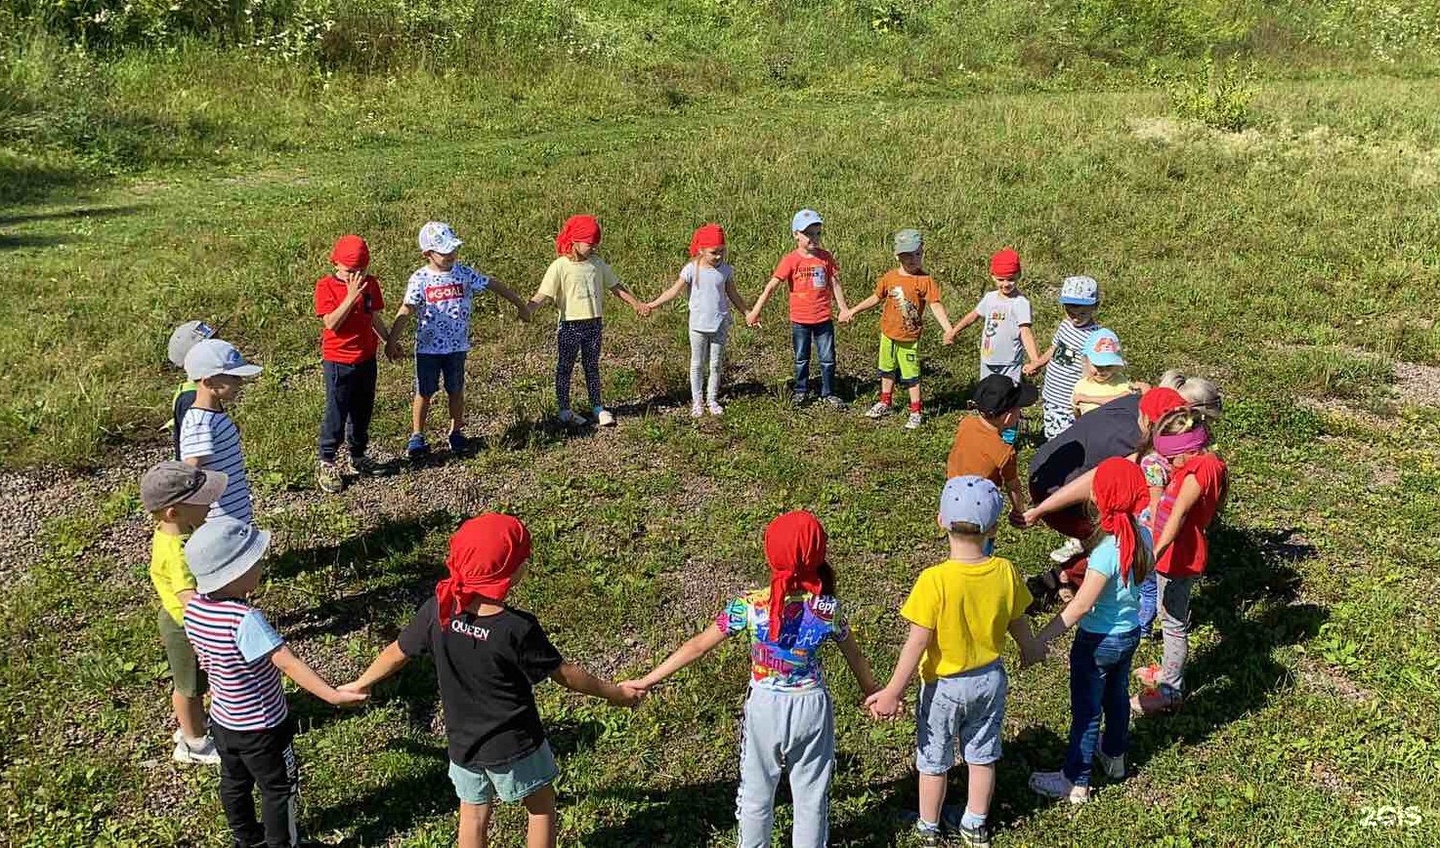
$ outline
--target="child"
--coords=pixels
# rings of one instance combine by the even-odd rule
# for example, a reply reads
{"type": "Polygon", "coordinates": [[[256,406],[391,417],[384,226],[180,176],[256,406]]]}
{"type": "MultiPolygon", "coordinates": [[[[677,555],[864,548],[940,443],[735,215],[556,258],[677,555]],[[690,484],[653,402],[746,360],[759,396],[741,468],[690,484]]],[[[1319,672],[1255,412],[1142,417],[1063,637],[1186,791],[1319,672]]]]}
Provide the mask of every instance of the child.
{"type": "MultiPolygon", "coordinates": [[[[1142,516],[1142,523],[1154,536],[1155,532],[1154,520],[1163,493],[1173,472],[1170,462],[1153,449],[1153,434],[1174,435],[1190,429],[1192,423],[1186,402],[1178,392],[1166,387],[1155,387],[1140,398],[1140,412],[1155,423],[1136,454],[1140,457],[1139,465],[1146,479],[1148,490],[1147,508],[1142,516]]],[[[1156,572],[1152,569],[1140,586],[1139,621],[1143,638],[1154,638],[1153,625],[1157,610],[1156,572]]],[[[1154,671],[1158,675],[1158,666],[1150,666],[1154,671]]]]}
{"type": "Polygon", "coordinates": [[[794,808],[794,848],[824,848],[829,842],[829,788],[835,766],[834,707],[822,671],[819,648],[826,641],[835,641],[866,696],[878,690],[835,596],[835,576],[827,558],[827,536],[818,518],[806,511],[792,511],[775,518],[765,530],[765,551],[771,573],[770,586],[732,599],[717,617],[715,626],[692,638],[634,686],[647,690],[708,653],[730,637],[744,632],[750,647],[751,681],[744,714],[740,779],[737,796],[740,848],[769,848],[772,836],[775,792],[783,769],[788,769],[794,808]]]}
{"type": "Polygon", "coordinates": [[[1072,403],[1076,417],[1086,414],[1118,397],[1131,393],[1135,388],[1130,382],[1123,379],[1121,373],[1126,363],[1122,355],[1120,341],[1113,331],[1103,328],[1091,333],[1086,343],[1084,377],[1076,383],[1072,393],[1072,403]]]}
{"type": "Polygon", "coordinates": [[[460,800],[459,848],[485,848],[494,798],[523,804],[529,815],[527,846],[556,845],[555,781],[558,771],[534,700],[533,686],[548,677],[568,689],[605,699],[615,706],[634,707],[643,693],[597,679],[580,667],[564,660],[534,616],[504,603],[508,594],[523,578],[531,551],[531,535],[520,521],[509,515],[488,512],[466,521],[450,539],[447,574],[395,642],[391,643],[358,679],[340,688],[362,694],[403,667],[413,657],[428,654],[434,657],[448,738],[449,774],[460,800]]]}
{"type": "Polygon", "coordinates": [[[1128,459],[1115,457],[1098,464],[1093,480],[1091,498],[1097,518],[1097,528],[1085,545],[1090,553],[1084,579],[1073,600],[1036,637],[1044,645],[1078,624],[1069,659],[1072,720],[1065,763],[1061,771],[1032,773],[1028,783],[1035,792],[1051,798],[1067,798],[1073,804],[1086,803],[1091,797],[1092,760],[1097,760],[1105,774],[1116,781],[1125,778],[1125,758],[1129,744],[1129,710],[1128,687],[1131,661],[1139,642],[1138,588],[1153,566],[1150,537],[1138,518],[1147,501],[1145,479],[1138,467],[1128,459]],[[1102,714],[1105,726],[1103,738],[1100,733],[1102,714]]]}
{"type": "Polygon", "coordinates": [[[614,426],[614,415],[603,407],[599,365],[603,326],[602,301],[605,290],[611,290],[642,317],[650,315],[650,308],[638,300],[621,282],[607,263],[594,253],[601,240],[601,227],[593,216],[575,215],[565,222],[555,240],[557,257],[548,268],[540,285],[527,307],[527,316],[549,300],[555,303],[559,316],[556,338],[558,354],[555,387],[560,422],[568,426],[585,426],[587,419],[571,410],[571,382],[577,355],[581,361],[592,412],[599,426],[614,426]]]}
{"type": "Polygon", "coordinates": [[[196,383],[196,400],[181,422],[180,457],[189,465],[225,474],[228,479],[227,487],[209,511],[209,518],[229,517],[247,523],[253,521],[253,506],[238,429],[225,411],[226,405],[238,399],[243,379],[258,375],[262,369],[246,362],[234,346],[224,340],[208,339],[196,343],[186,355],[185,366],[188,377],[196,383]]]}
{"type": "Polygon", "coordinates": [[[1051,346],[1040,358],[1023,369],[1025,375],[1031,375],[1043,365],[1045,372],[1042,393],[1044,434],[1046,439],[1053,439],[1074,422],[1073,394],[1075,385],[1083,375],[1083,356],[1088,337],[1100,327],[1094,320],[1100,298],[1099,285],[1093,278],[1086,276],[1070,276],[1062,281],[1059,301],[1067,315],[1054,332],[1051,346]]]}
{"type": "MultiPolygon", "coordinates": [[[[170,337],[167,351],[170,362],[183,371],[185,357],[193,346],[200,341],[211,338],[215,335],[215,329],[201,321],[190,321],[178,326],[170,337]]],[[[172,399],[172,416],[170,424],[173,446],[173,458],[180,461],[180,430],[186,412],[193,406],[196,395],[196,384],[188,378],[177,387],[172,399]]]]}
{"type": "Polygon", "coordinates": [[[299,844],[297,823],[298,767],[292,745],[297,726],[289,714],[281,674],[331,705],[346,707],[365,701],[366,695],[336,690],[293,653],[260,611],[245,601],[258,588],[270,534],[244,522],[222,517],[209,519],[197,529],[185,544],[185,558],[195,579],[196,591],[184,608],[184,630],[211,685],[211,731],[220,759],[220,799],[236,845],[287,848],[299,844]],[[256,819],[252,790],[259,786],[264,829],[256,819]]]}
{"type": "Polygon", "coordinates": [[[467,444],[463,434],[465,363],[470,346],[469,334],[474,294],[490,289],[514,305],[522,320],[528,315],[523,301],[502,283],[456,261],[456,252],[463,243],[448,224],[431,220],[419,230],[418,245],[427,263],[410,276],[401,306],[391,327],[387,356],[399,358],[398,339],[410,316],[418,314],[416,334],[416,392],[412,406],[412,433],[405,448],[412,461],[430,453],[424,430],[432,397],[439,391],[442,375],[451,426],[447,442],[453,454],[465,450],[467,444]]]}
{"type": "Polygon", "coordinates": [[[952,343],[955,337],[975,321],[983,319],[984,323],[980,347],[981,359],[979,375],[981,380],[991,374],[1004,374],[1016,383],[1022,379],[1024,357],[1028,355],[1033,370],[1039,358],[1033,334],[1031,305],[1026,297],[1018,291],[1018,282],[1021,276],[1020,257],[1012,248],[1006,248],[991,256],[990,273],[996,289],[984,295],[975,308],[957,323],[946,335],[946,343],[952,343]]]}
{"type": "Polygon", "coordinates": [[[651,312],[673,299],[683,290],[688,292],[689,305],[690,375],[692,402],[691,417],[701,418],[707,409],[711,415],[720,416],[724,412],[718,401],[719,384],[723,373],[724,354],[731,321],[729,307],[732,303],[743,315],[749,308],[736,290],[733,280],[733,268],[725,262],[726,243],[724,230],[717,224],[707,224],[694,231],[689,250],[693,261],[683,267],[675,283],[646,306],[651,312]],[[709,369],[708,384],[704,376],[707,361],[709,369]]]}
{"type": "Polygon", "coordinates": [[[749,326],[758,326],[761,311],[775,289],[782,284],[787,285],[795,364],[795,383],[792,401],[796,406],[805,403],[808,397],[810,356],[813,347],[820,362],[821,381],[820,400],[836,408],[844,408],[844,402],[833,393],[836,362],[832,299],[843,314],[847,309],[834,256],[820,246],[823,230],[823,219],[815,210],[803,209],[793,216],[791,226],[797,249],[783,257],[747,316],[749,326]]]}
{"type": "Polygon", "coordinates": [[[1184,696],[1184,667],[1188,658],[1188,637],[1190,629],[1190,599],[1194,582],[1203,575],[1208,561],[1207,529],[1222,508],[1228,493],[1228,470],[1223,460],[1213,451],[1205,416],[1195,415],[1190,430],[1177,434],[1157,434],[1154,438],[1154,450],[1169,461],[1172,471],[1152,521],[1159,534],[1155,542],[1156,586],[1163,641],[1163,657],[1159,673],[1143,679],[1148,689],[1133,699],[1132,709],[1148,716],[1180,707],[1184,696]]]}
{"type": "Polygon", "coordinates": [[[922,681],[917,711],[916,764],[919,775],[919,819],[916,830],[923,844],[938,845],[949,770],[955,765],[957,742],[968,765],[968,796],[962,816],[945,815],[946,824],[969,846],[989,846],[987,820],[1001,747],[1008,681],[1000,651],[1007,631],[1022,649],[1022,666],[1043,657],[1023,612],[1032,599],[1012,562],[992,555],[995,534],[1004,499],[993,482],[974,476],[950,477],[942,491],[937,522],[948,533],[950,554],[947,560],[921,572],[900,612],[911,627],[888,686],[865,700],[874,717],[895,717],[910,679],[919,669],[922,681]]]}
{"type": "Polygon", "coordinates": [[[325,413],[320,426],[317,483],[322,492],[337,493],[343,489],[343,480],[334,462],[342,440],[348,442],[352,470],[361,475],[372,475],[376,468],[366,454],[378,376],[377,351],[382,340],[390,351],[390,332],[383,319],[384,300],[378,280],[367,273],[370,257],[367,243],[357,235],[345,235],[336,242],[329,256],[335,272],[317,280],[314,296],[315,313],[322,320],[321,347],[326,396],[325,413]]]}
{"type": "Polygon", "coordinates": [[[1018,473],[1014,443],[1017,437],[1023,408],[1033,405],[1040,395],[1033,385],[1023,380],[1017,384],[1004,374],[991,374],[977,384],[972,396],[972,405],[978,414],[964,417],[957,429],[947,463],[946,478],[972,475],[987,479],[1008,491],[1011,504],[1011,521],[1018,521],[1025,509],[1025,500],[1018,473]]]}
{"type": "Polygon", "coordinates": [[[848,323],[858,314],[884,301],[879,342],[878,371],[881,381],[880,400],[866,412],[866,417],[878,419],[891,413],[894,387],[897,382],[908,389],[910,404],[906,429],[918,429],[923,421],[921,394],[919,386],[920,370],[917,347],[922,328],[922,310],[927,305],[948,335],[951,328],[949,317],[942,303],[939,286],[923,269],[923,240],[918,230],[905,229],[894,236],[894,250],[901,267],[888,272],[878,280],[875,293],[840,315],[841,323],[848,323]]]}
{"type": "Polygon", "coordinates": [[[210,507],[226,488],[227,478],[224,473],[203,471],[178,461],[164,461],[150,468],[141,479],[140,494],[142,505],[157,523],[152,542],[149,576],[161,602],[156,621],[173,681],[172,704],[178,725],[172,758],[179,763],[217,764],[221,761],[205,726],[203,697],[207,689],[206,680],[183,629],[183,609],[195,592],[196,583],[186,564],[183,545],[191,532],[205,521],[210,507]]]}

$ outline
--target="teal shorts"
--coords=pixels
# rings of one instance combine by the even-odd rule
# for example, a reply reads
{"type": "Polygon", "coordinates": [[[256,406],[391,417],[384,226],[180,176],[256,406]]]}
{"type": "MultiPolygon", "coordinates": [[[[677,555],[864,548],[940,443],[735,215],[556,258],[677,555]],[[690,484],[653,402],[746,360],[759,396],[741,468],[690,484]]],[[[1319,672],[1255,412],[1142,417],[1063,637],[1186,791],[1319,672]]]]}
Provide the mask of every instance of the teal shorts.
{"type": "Polygon", "coordinates": [[[553,782],[559,773],[551,749],[546,741],[534,752],[507,765],[476,772],[452,762],[449,768],[449,775],[455,787],[458,798],[464,803],[475,805],[487,805],[497,797],[504,802],[516,802],[532,794],[553,782]]]}

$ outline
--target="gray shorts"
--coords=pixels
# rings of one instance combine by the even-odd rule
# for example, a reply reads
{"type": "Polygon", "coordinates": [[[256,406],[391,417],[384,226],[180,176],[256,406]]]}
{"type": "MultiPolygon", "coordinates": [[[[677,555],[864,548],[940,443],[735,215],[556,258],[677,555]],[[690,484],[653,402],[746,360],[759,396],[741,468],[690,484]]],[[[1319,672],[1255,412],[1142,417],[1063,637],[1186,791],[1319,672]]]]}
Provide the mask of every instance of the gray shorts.
{"type": "Polygon", "coordinates": [[[1001,759],[1001,741],[1008,681],[1002,660],[998,659],[987,665],[922,685],[917,710],[917,744],[916,767],[921,774],[938,775],[946,773],[956,764],[957,742],[963,746],[963,760],[971,765],[986,765],[1001,759]]]}

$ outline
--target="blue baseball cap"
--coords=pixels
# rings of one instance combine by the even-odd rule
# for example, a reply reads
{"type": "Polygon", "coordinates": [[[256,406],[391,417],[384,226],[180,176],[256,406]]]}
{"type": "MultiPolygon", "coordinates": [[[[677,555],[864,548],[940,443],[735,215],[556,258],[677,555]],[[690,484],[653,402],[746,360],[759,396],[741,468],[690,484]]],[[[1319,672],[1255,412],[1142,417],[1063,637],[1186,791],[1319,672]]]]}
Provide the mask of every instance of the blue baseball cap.
{"type": "Polygon", "coordinates": [[[960,521],[978,526],[986,534],[995,527],[1004,509],[1004,499],[998,487],[988,479],[972,475],[951,477],[942,489],[939,514],[940,522],[948,528],[960,521]]]}
{"type": "Polygon", "coordinates": [[[820,214],[812,209],[802,209],[792,217],[791,228],[793,233],[803,231],[810,226],[817,224],[823,224],[823,220],[820,214]]]}
{"type": "Polygon", "coordinates": [[[1087,276],[1071,276],[1062,280],[1059,301],[1062,305],[1093,306],[1099,302],[1099,283],[1094,279],[1087,276]]]}
{"type": "Polygon", "coordinates": [[[1113,331],[1106,328],[1101,328],[1090,335],[1086,343],[1085,354],[1091,365],[1099,367],[1124,366],[1126,363],[1122,355],[1122,350],[1119,338],[1113,331]]]}

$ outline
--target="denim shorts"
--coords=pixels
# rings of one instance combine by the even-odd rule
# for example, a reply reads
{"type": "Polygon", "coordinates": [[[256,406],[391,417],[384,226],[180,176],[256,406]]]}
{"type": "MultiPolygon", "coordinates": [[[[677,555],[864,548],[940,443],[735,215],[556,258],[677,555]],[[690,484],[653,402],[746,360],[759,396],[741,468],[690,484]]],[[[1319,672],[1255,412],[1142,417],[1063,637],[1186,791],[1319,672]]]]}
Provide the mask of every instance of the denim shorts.
{"type": "Polygon", "coordinates": [[[553,782],[559,774],[551,748],[546,741],[537,751],[506,765],[477,772],[451,762],[448,772],[460,801],[474,805],[490,804],[497,797],[504,802],[516,802],[532,794],[553,782]]]}
{"type": "Polygon", "coordinates": [[[416,354],[416,394],[422,397],[431,397],[438,391],[442,374],[444,379],[444,387],[447,394],[454,394],[463,390],[465,378],[465,366],[467,350],[446,354],[416,354]]]}
{"type": "Polygon", "coordinates": [[[1002,659],[956,675],[923,683],[917,710],[917,771],[928,776],[947,773],[956,764],[957,744],[963,747],[963,761],[975,765],[987,765],[1001,758],[1001,742],[1008,682],[1002,659]]]}

